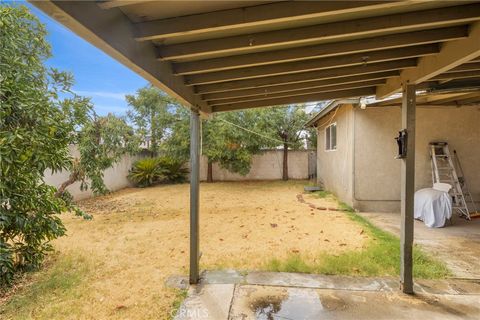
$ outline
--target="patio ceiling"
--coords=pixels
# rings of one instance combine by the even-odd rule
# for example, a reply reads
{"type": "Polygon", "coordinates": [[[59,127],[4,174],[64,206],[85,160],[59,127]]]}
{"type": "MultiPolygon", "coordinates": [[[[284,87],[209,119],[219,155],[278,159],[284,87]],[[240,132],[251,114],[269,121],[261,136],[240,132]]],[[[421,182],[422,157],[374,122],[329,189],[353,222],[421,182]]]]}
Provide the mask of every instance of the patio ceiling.
{"type": "Polygon", "coordinates": [[[168,93],[178,98],[182,103],[207,113],[283,104],[374,95],[383,98],[400,91],[403,84],[422,84],[423,88],[439,88],[447,83],[469,87],[480,78],[480,1],[267,1],[123,1],[111,0],[94,2],[58,1],[33,1],[32,3],[82,37],[168,93]]]}

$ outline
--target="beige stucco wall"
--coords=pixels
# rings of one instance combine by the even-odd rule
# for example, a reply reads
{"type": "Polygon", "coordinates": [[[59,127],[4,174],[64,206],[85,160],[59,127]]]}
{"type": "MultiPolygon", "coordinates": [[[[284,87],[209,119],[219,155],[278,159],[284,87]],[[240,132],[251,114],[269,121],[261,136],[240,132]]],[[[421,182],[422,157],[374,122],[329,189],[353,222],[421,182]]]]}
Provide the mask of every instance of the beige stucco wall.
{"type": "MultiPolygon", "coordinates": [[[[131,185],[127,178],[128,172],[130,170],[133,162],[138,158],[126,155],[115,165],[104,172],[104,180],[105,184],[110,191],[116,191],[131,185]]],[[[44,181],[48,184],[57,187],[67,180],[70,173],[67,171],[57,172],[53,174],[47,170],[44,175],[44,181]]],[[[94,194],[90,190],[84,191],[80,191],[80,182],[77,182],[66,188],[71,193],[75,200],[82,200],[90,197],[94,194]]],[[[71,146],[70,151],[72,156],[78,156],[78,152],[75,147],[71,146]]]]}
{"type": "Polygon", "coordinates": [[[317,147],[317,178],[320,184],[327,190],[332,192],[343,201],[352,205],[352,177],[353,125],[353,107],[350,105],[342,105],[322,118],[317,129],[318,136],[317,147]],[[330,124],[336,122],[337,128],[337,150],[333,151],[325,151],[325,128],[330,124]]]}
{"type": "MultiPolygon", "coordinates": [[[[397,146],[394,139],[401,128],[401,111],[399,107],[369,108],[363,110],[347,105],[341,105],[336,113],[331,112],[319,121],[320,125],[318,129],[317,168],[319,182],[328,190],[333,192],[343,201],[362,211],[395,212],[400,211],[400,160],[396,160],[397,146]],[[337,122],[337,151],[325,152],[325,123],[337,122]]],[[[468,184],[475,200],[480,204],[480,131],[480,106],[453,108],[418,107],[417,112],[416,151],[416,190],[432,185],[428,143],[432,141],[448,141],[452,152],[456,149],[460,158],[468,184]]]]}
{"type": "MultiPolygon", "coordinates": [[[[233,173],[221,168],[218,164],[213,164],[213,177],[214,181],[230,181],[253,180],[278,180],[282,178],[283,150],[269,150],[260,154],[253,156],[250,172],[245,176],[233,173]]],[[[304,150],[300,151],[295,151],[289,150],[288,155],[288,161],[289,179],[308,179],[308,151],[304,150]]],[[[200,166],[200,180],[205,181],[207,177],[207,161],[206,157],[202,156],[200,166]]]]}
{"type": "MultiPolygon", "coordinates": [[[[400,160],[393,159],[398,151],[394,139],[401,127],[401,111],[399,107],[369,108],[365,110],[354,109],[355,136],[354,141],[354,185],[352,197],[352,205],[362,211],[397,212],[400,210],[400,160]]],[[[431,186],[431,168],[428,143],[432,141],[447,141],[450,146],[451,152],[456,149],[460,158],[470,190],[476,200],[480,200],[480,135],[480,107],[443,108],[429,107],[418,107],[417,111],[416,144],[416,190],[431,186]]]]}

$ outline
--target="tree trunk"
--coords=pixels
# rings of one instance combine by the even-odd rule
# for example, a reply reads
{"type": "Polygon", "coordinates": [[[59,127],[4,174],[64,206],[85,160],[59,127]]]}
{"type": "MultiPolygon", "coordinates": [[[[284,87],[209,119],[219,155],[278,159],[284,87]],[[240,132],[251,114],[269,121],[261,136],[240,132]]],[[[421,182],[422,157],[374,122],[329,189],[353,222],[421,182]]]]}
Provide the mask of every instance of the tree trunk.
{"type": "Polygon", "coordinates": [[[55,193],[56,198],[57,197],[61,197],[65,191],[67,187],[71,185],[76,182],[77,178],[75,174],[71,174],[68,179],[66,181],[62,183],[55,193]]]}
{"type": "Polygon", "coordinates": [[[288,144],[286,143],[286,139],[284,140],[283,153],[283,175],[282,179],[285,181],[289,180],[288,179],[288,144]]]}
{"type": "Polygon", "coordinates": [[[150,122],[151,120],[150,127],[150,144],[151,142],[150,150],[153,157],[157,156],[157,151],[158,147],[156,137],[156,130],[157,128],[155,118],[155,113],[152,109],[150,116],[150,122]]]}
{"type": "Polygon", "coordinates": [[[207,182],[209,183],[213,183],[213,163],[209,161],[208,160],[207,171],[207,182]]]}

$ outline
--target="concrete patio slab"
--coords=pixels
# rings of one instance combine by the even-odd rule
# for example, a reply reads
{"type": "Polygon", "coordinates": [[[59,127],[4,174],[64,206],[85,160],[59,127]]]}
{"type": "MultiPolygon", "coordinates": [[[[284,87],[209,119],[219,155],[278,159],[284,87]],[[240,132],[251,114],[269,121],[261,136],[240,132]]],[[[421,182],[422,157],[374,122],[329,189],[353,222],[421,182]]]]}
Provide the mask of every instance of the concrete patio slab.
{"type": "Polygon", "coordinates": [[[371,278],[288,273],[260,272],[245,273],[231,270],[203,272],[200,285],[191,287],[189,294],[179,311],[176,320],[192,319],[237,320],[256,319],[260,320],[287,319],[443,319],[478,319],[480,312],[480,281],[464,280],[421,280],[416,282],[415,287],[416,294],[412,296],[402,294],[399,290],[398,280],[393,278],[371,278]]]}
{"type": "MultiPolygon", "coordinates": [[[[480,219],[473,219],[470,221],[453,216],[453,224],[442,228],[427,228],[422,221],[415,221],[414,230],[414,243],[419,244],[428,252],[444,262],[457,278],[480,279],[480,219]]],[[[400,233],[400,214],[390,213],[370,213],[360,212],[359,215],[363,216],[380,228],[390,232],[398,236],[400,233]]]]}
{"type": "Polygon", "coordinates": [[[423,295],[408,296],[398,293],[391,293],[368,291],[360,291],[321,289],[308,289],[262,286],[253,286],[245,285],[239,287],[234,298],[229,319],[236,320],[259,319],[257,320],[284,319],[306,320],[315,319],[431,319],[477,319],[480,313],[479,302],[479,296],[439,295],[423,295]]]}
{"type": "Polygon", "coordinates": [[[188,296],[184,301],[178,311],[174,319],[177,320],[187,320],[210,319],[228,319],[231,302],[234,292],[234,284],[208,284],[210,285],[198,286],[192,286],[189,291],[188,296]]]}

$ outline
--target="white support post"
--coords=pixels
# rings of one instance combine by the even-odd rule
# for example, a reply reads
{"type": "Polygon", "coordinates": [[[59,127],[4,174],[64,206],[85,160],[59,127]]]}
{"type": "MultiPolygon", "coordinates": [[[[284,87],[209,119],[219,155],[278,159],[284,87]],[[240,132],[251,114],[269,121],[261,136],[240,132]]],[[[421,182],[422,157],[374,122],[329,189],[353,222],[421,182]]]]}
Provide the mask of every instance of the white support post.
{"type": "Polygon", "coordinates": [[[404,293],[413,294],[413,250],[414,228],[414,203],[415,181],[415,150],[416,100],[415,85],[408,84],[403,86],[402,109],[402,127],[407,131],[406,142],[406,157],[402,160],[401,171],[401,255],[400,278],[401,288],[404,293]]]}
{"type": "Polygon", "coordinates": [[[195,110],[191,110],[190,131],[190,208],[190,269],[189,282],[192,284],[197,284],[199,280],[199,260],[200,256],[199,249],[199,178],[201,135],[201,125],[199,112],[195,110]]]}

